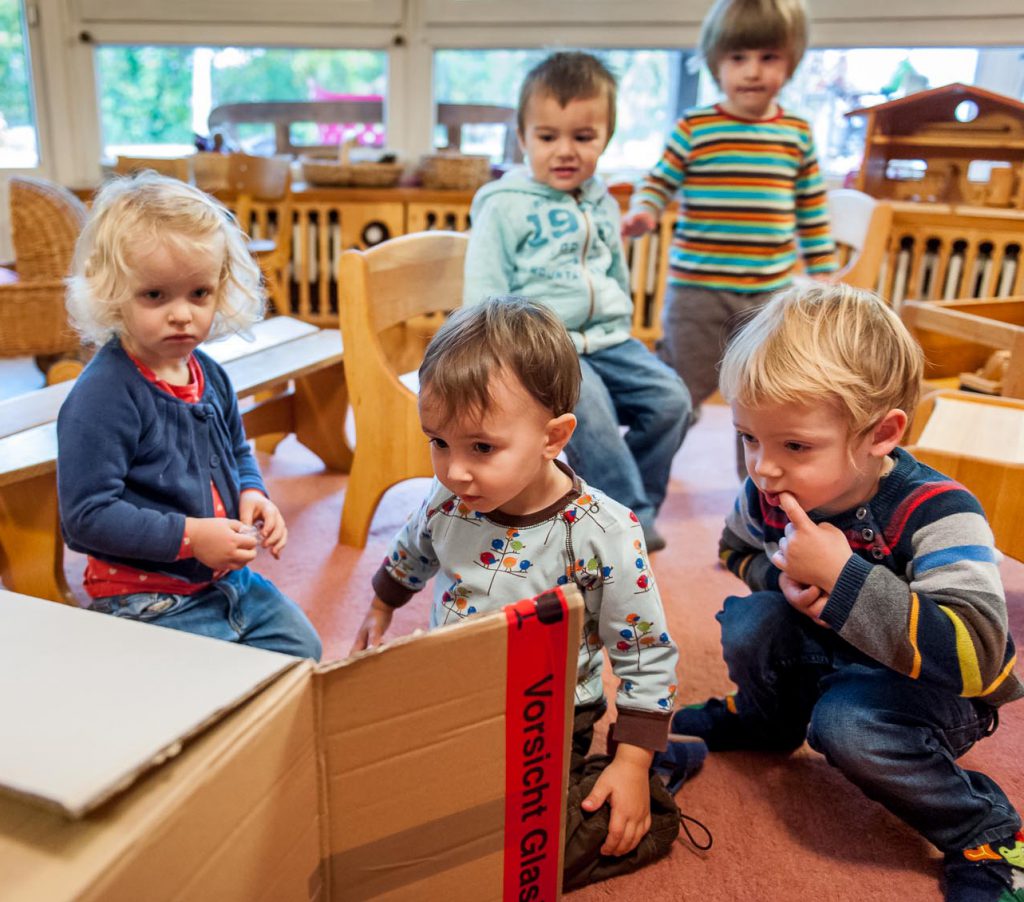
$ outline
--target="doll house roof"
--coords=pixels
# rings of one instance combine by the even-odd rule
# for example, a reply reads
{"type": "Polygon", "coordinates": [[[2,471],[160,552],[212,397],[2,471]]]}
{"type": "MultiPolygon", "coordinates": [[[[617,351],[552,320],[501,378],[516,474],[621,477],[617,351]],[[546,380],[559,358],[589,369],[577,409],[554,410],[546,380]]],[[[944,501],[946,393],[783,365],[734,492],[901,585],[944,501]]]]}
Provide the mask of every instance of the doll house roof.
{"type": "Polygon", "coordinates": [[[845,113],[847,117],[872,114],[878,119],[887,119],[895,116],[906,117],[909,112],[922,123],[936,119],[948,120],[956,106],[965,100],[974,101],[981,112],[1005,112],[1024,123],[1024,103],[1011,97],[961,83],[947,85],[919,92],[881,104],[855,109],[845,113]]]}

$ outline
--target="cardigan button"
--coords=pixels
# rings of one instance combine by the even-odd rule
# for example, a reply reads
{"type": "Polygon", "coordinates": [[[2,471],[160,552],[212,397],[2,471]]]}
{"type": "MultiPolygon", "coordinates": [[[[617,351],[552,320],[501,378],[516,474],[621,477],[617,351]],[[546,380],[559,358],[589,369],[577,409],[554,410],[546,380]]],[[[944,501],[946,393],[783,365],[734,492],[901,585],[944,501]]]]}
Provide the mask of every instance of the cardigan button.
{"type": "Polygon", "coordinates": [[[865,506],[860,506],[856,511],[855,515],[858,520],[866,519],[868,515],[868,510],[865,506]]]}
{"type": "Polygon", "coordinates": [[[871,548],[871,553],[872,557],[877,560],[882,560],[885,556],[885,551],[881,548],[877,546],[871,548]]]}
{"type": "Polygon", "coordinates": [[[205,421],[209,416],[209,410],[203,405],[197,405],[192,408],[193,415],[200,421],[205,421]]]}
{"type": "Polygon", "coordinates": [[[869,527],[864,527],[861,531],[862,538],[866,541],[871,541],[874,537],[874,531],[869,527]]]}
{"type": "Polygon", "coordinates": [[[218,455],[215,454],[211,456],[210,463],[211,467],[217,468],[220,464],[220,459],[218,455]]]}

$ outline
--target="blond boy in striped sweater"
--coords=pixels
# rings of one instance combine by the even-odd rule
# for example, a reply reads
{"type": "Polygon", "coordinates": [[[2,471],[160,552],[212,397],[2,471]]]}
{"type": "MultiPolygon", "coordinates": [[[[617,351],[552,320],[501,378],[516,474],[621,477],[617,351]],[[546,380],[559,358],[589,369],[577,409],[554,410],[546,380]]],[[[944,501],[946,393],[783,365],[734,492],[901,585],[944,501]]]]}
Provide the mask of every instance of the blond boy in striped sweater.
{"type": "Polygon", "coordinates": [[[721,562],[747,584],[751,594],[726,597],[720,613],[722,653],[738,692],[674,712],[671,732],[703,738],[712,751],[742,748],[789,752],[807,741],[864,794],[881,804],[943,852],[946,902],[1024,902],[1024,840],[1020,816],[1002,788],[990,777],[956,760],[997,727],[1000,707],[1024,696],[991,529],[977,500],[965,487],[919,462],[898,445],[919,394],[924,354],[895,314],[877,295],[837,284],[781,292],[736,334],[723,358],[720,385],[743,443],[749,475],[726,521],[720,544],[721,562]]]}

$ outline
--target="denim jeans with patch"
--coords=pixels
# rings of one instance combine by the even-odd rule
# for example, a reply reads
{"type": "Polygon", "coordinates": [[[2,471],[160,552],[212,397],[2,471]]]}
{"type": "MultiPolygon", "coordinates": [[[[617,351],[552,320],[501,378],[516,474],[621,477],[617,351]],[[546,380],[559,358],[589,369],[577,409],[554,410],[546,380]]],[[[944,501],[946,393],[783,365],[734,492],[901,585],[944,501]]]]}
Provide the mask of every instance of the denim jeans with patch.
{"type": "Polygon", "coordinates": [[[944,852],[958,851],[1009,836],[1020,828],[1021,820],[1002,790],[989,776],[960,767],[956,759],[994,730],[997,719],[991,706],[899,674],[858,652],[830,630],[817,625],[790,606],[779,592],[757,592],[745,597],[728,597],[717,617],[721,625],[723,653],[731,678],[740,689],[735,698],[737,712],[754,736],[771,737],[775,747],[797,747],[804,738],[871,799],[879,802],[944,852]]]}
{"type": "Polygon", "coordinates": [[[179,595],[164,593],[135,593],[94,599],[90,606],[91,610],[205,636],[262,648],[295,656],[320,659],[322,652],[321,642],[314,628],[302,610],[268,580],[246,567],[230,573],[194,595],[179,595]]]}
{"type": "Polygon", "coordinates": [[[632,510],[643,525],[651,527],[666,494],[672,460],[681,445],[689,423],[691,408],[689,393],[679,376],[635,338],[595,353],[580,355],[582,379],[579,401],[574,411],[578,425],[565,451],[571,466],[586,482],[632,510]],[[628,429],[623,436],[620,424],[628,429]]]}

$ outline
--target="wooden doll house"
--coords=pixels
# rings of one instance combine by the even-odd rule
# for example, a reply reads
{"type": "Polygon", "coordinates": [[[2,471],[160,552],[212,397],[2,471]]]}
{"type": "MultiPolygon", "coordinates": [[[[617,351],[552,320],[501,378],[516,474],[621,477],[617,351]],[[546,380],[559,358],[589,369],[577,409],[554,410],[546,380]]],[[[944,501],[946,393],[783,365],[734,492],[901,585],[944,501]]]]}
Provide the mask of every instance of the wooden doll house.
{"type": "Polygon", "coordinates": [[[1024,102],[972,86],[955,83],[874,106],[850,111],[847,116],[864,116],[867,120],[864,156],[855,187],[877,198],[1024,209],[1024,102]]]}

